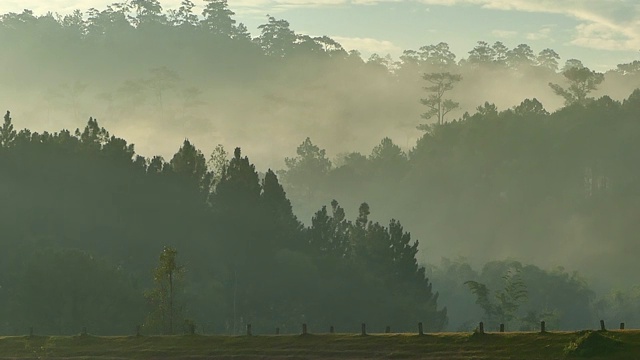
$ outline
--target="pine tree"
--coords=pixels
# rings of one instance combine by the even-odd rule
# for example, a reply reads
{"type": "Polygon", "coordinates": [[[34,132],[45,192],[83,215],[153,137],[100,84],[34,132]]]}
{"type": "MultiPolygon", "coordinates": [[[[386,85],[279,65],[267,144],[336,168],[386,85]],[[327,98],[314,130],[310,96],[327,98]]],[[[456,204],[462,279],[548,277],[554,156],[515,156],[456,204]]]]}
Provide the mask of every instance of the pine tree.
{"type": "Polygon", "coordinates": [[[232,38],[236,32],[235,25],[236,21],[231,17],[236,14],[228,8],[227,0],[204,0],[206,4],[202,13],[203,18],[200,22],[201,26],[209,32],[215,35],[232,38]]]}
{"type": "Polygon", "coordinates": [[[293,213],[291,202],[287,199],[285,191],[278,181],[276,174],[270,168],[263,179],[262,186],[261,202],[265,219],[266,233],[270,235],[274,241],[272,245],[273,249],[277,250],[285,248],[292,249],[296,249],[301,247],[300,234],[302,226],[293,213]]]}
{"type": "Polygon", "coordinates": [[[9,111],[7,111],[4,117],[4,122],[2,127],[0,130],[0,146],[3,148],[8,148],[14,145],[17,136],[16,132],[12,123],[12,119],[9,111]]]}

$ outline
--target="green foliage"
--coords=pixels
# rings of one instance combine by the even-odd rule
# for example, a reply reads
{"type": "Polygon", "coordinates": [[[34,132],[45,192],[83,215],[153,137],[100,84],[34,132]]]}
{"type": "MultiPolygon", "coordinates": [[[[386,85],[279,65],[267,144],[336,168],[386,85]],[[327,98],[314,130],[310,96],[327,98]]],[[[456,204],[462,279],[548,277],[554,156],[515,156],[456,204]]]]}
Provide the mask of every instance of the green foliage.
{"type": "Polygon", "coordinates": [[[476,297],[476,302],[484,311],[489,323],[494,326],[497,324],[508,324],[514,320],[520,307],[528,298],[528,293],[527,288],[520,274],[521,270],[517,267],[513,267],[508,269],[502,277],[504,288],[493,293],[489,289],[486,285],[472,280],[466,281],[465,283],[476,297]]]}
{"type": "Polygon", "coordinates": [[[145,326],[148,331],[158,331],[164,334],[173,335],[179,324],[184,322],[184,309],[178,296],[181,288],[185,270],[183,266],[177,264],[177,250],[170,247],[165,247],[160,255],[158,264],[153,273],[154,288],[146,293],[145,296],[149,302],[151,307],[151,311],[147,318],[145,326]]]}
{"type": "Polygon", "coordinates": [[[16,138],[16,132],[13,126],[11,116],[9,111],[7,111],[4,117],[4,122],[0,131],[0,146],[3,148],[7,148],[11,147],[14,143],[16,138]]]}
{"type": "Polygon", "coordinates": [[[565,354],[572,357],[585,358],[606,356],[610,356],[619,352],[623,346],[623,342],[607,334],[601,332],[589,331],[583,331],[577,339],[573,340],[564,350],[565,354]]]}

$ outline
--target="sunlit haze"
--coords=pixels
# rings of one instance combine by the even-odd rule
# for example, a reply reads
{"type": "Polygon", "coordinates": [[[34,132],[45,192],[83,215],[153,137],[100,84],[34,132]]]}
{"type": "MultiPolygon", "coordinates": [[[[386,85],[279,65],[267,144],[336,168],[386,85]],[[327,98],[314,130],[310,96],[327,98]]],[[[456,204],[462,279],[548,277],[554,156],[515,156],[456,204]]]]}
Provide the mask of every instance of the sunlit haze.
{"type": "MultiPolygon", "coordinates": [[[[640,2],[620,0],[605,1],[597,0],[422,0],[418,1],[350,0],[231,0],[228,7],[237,14],[237,21],[244,22],[253,34],[257,34],[257,26],[263,23],[267,14],[288,20],[295,31],[312,35],[327,35],[337,40],[347,49],[356,49],[366,56],[375,53],[397,57],[406,49],[412,49],[431,43],[446,42],[450,44],[453,52],[463,56],[479,39],[490,42],[501,41],[511,48],[524,42],[536,49],[552,47],[565,59],[577,58],[593,69],[605,71],[620,63],[635,59],[640,49],[640,2]]],[[[0,3],[0,12],[18,12],[25,8],[33,10],[37,14],[44,14],[49,11],[64,14],[76,9],[103,8],[111,3],[98,0],[54,0],[50,1],[28,0],[5,0],[0,3]]],[[[167,9],[178,8],[180,1],[166,0],[161,3],[167,9]]],[[[198,7],[203,1],[194,0],[198,7]]]]}

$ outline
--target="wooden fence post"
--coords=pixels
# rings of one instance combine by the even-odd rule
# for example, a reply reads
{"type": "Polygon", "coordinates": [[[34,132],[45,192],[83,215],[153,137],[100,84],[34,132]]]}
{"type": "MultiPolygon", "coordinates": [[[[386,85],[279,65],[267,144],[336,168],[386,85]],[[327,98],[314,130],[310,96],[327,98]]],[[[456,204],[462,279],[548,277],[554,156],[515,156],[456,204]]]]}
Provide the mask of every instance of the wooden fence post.
{"type": "Polygon", "coordinates": [[[505,326],[502,322],[500,325],[500,333],[504,333],[505,331],[505,326]]]}
{"type": "Polygon", "coordinates": [[[605,328],[605,324],[604,320],[600,320],[600,329],[601,331],[605,331],[606,330],[605,328]]]}
{"type": "Polygon", "coordinates": [[[307,333],[307,325],[308,324],[304,323],[302,325],[302,335],[306,335],[307,333]]]}
{"type": "Polygon", "coordinates": [[[420,335],[424,335],[423,328],[423,324],[424,323],[420,322],[418,324],[418,334],[420,335]]]}
{"type": "Polygon", "coordinates": [[[479,324],[479,332],[480,334],[484,334],[484,324],[485,323],[481,322],[479,324]]]}
{"type": "Polygon", "coordinates": [[[252,336],[252,328],[251,324],[247,324],[247,330],[246,328],[247,332],[246,335],[248,336],[252,336]]]}
{"type": "Polygon", "coordinates": [[[626,323],[622,322],[620,324],[620,330],[624,330],[625,328],[625,324],[626,323]]]}
{"type": "Polygon", "coordinates": [[[545,333],[546,331],[546,325],[545,321],[541,321],[540,326],[540,331],[541,333],[545,333]]]}
{"type": "Polygon", "coordinates": [[[366,335],[366,325],[367,324],[363,323],[361,325],[361,335],[364,335],[362,336],[366,335]]]}
{"type": "Polygon", "coordinates": [[[385,330],[385,334],[386,332],[387,334],[391,332],[391,328],[390,326],[386,326],[385,330]]]}

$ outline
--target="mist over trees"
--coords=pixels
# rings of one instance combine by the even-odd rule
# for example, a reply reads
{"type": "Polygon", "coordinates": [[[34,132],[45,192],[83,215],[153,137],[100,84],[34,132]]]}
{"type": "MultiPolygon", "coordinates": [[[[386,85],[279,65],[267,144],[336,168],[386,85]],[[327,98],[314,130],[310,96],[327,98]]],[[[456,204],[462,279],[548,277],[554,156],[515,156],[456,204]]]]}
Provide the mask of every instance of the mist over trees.
{"type": "MultiPolygon", "coordinates": [[[[96,117],[113,131],[125,134],[145,156],[161,155],[169,157],[186,136],[208,154],[217,143],[231,149],[240,143],[263,169],[283,167],[282,158],[307,136],[328,149],[331,158],[342,152],[369,151],[382,136],[389,136],[407,152],[422,133],[415,127],[426,122],[419,116],[427,112],[419,99],[428,99],[423,74],[448,73],[463,78],[442,98],[460,105],[446,116],[450,122],[487,101],[493,102],[501,109],[517,106],[524,98],[538,98],[550,112],[563,106],[564,98],[555,95],[549,82],[567,88],[566,78],[559,72],[566,60],[551,49],[533,49],[526,45],[480,42],[465,54],[453,54],[446,43],[436,40],[417,49],[407,49],[397,60],[377,54],[366,60],[327,36],[313,36],[296,32],[285,19],[269,15],[253,35],[239,22],[225,1],[208,1],[200,7],[186,0],[178,9],[164,9],[161,1],[141,1],[116,4],[103,8],[63,14],[7,13],[0,17],[0,39],[11,54],[0,59],[0,94],[16,114],[23,114],[25,126],[40,131],[82,127],[89,116],[96,117]]],[[[623,100],[638,84],[638,67],[629,62],[607,72],[605,81],[591,96],[608,95],[617,100],[623,100]]]]}
{"type": "Polygon", "coordinates": [[[168,11],[157,0],[138,0],[67,14],[8,13],[0,16],[0,39],[8,54],[0,58],[0,96],[18,117],[19,131],[7,111],[0,133],[0,225],[4,250],[0,264],[0,333],[17,334],[32,326],[43,333],[70,334],[87,325],[96,334],[128,334],[140,323],[147,332],[176,333],[191,325],[205,332],[238,334],[251,322],[255,333],[296,332],[303,321],[314,330],[356,331],[362,321],[372,329],[409,330],[422,320],[427,331],[471,330],[480,319],[494,328],[501,320],[511,329],[530,329],[543,317],[552,329],[586,328],[593,319],[608,317],[634,325],[638,291],[628,273],[640,270],[633,256],[636,248],[639,176],[635,165],[639,161],[640,61],[622,64],[604,74],[591,70],[576,59],[564,60],[553,49],[534,50],[524,43],[514,47],[481,41],[461,59],[444,42],[404,51],[398,60],[376,54],[365,60],[329,37],[297,34],[286,20],[267,15],[254,39],[224,0],[207,0],[201,9],[188,0],[168,11]]]}
{"type": "Polygon", "coordinates": [[[428,127],[409,154],[386,137],[369,154],[349,153],[328,170],[306,172],[312,183],[286,173],[297,173],[297,164],[305,164],[305,157],[321,157],[324,153],[321,147],[308,140],[299,146],[310,150],[299,151],[297,162],[289,161],[281,176],[296,208],[303,217],[312,212],[304,208],[315,202],[337,197],[346,209],[355,209],[359,200],[365,198],[373,208],[381,207],[398,218],[429,244],[422,248],[423,261],[434,261],[430,254],[436,253],[451,257],[461,256],[480,262],[509,257],[543,266],[570,266],[593,278],[620,285],[634,283],[625,274],[638,266],[636,260],[626,254],[636,246],[637,223],[626,215],[636,211],[635,189],[639,178],[635,168],[638,139],[637,119],[640,90],[636,90],[621,103],[606,96],[574,104],[550,114],[537,99],[527,99],[516,107],[500,111],[494,104],[488,103],[454,121],[428,127]],[[300,192],[311,188],[311,194],[300,192]]]}

